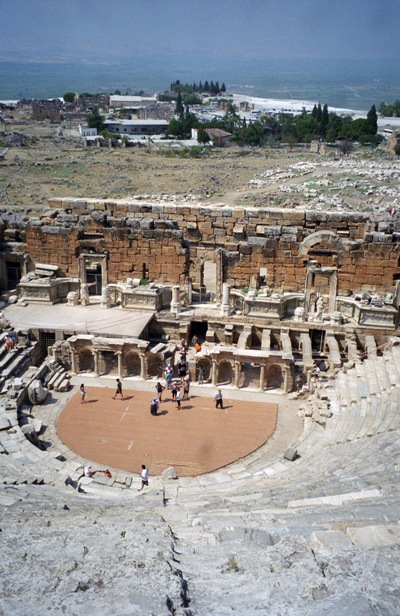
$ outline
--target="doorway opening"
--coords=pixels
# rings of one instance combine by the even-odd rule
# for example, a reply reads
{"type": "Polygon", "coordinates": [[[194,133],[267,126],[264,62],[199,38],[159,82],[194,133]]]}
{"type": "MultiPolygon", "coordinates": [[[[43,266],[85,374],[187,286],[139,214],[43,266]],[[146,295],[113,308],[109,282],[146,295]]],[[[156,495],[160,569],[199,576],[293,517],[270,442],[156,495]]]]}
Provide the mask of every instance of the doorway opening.
{"type": "Polygon", "coordinates": [[[21,277],[21,262],[8,261],[6,264],[7,272],[7,282],[8,290],[15,290],[20,281],[21,277]]]}
{"type": "Polygon", "coordinates": [[[203,284],[206,288],[206,295],[207,301],[211,302],[215,301],[216,297],[217,287],[217,267],[215,261],[205,261],[203,267],[203,284]]]}
{"type": "Polygon", "coordinates": [[[325,336],[325,331],[321,330],[313,330],[311,333],[311,337],[312,351],[318,353],[318,354],[322,354],[324,350],[325,336]]]}
{"type": "Polygon", "coordinates": [[[208,328],[208,321],[202,321],[198,322],[192,321],[190,326],[189,337],[189,343],[193,338],[195,336],[200,344],[201,344],[206,340],[206,336],[208,328]]]}
{"type": "Polygon", "coordinates": [[[100,262],[86,262],[86,280],[88,285],[89,291],[89,295],[93,296],[97,296],[102,294],[102,270],[100,262]]]}

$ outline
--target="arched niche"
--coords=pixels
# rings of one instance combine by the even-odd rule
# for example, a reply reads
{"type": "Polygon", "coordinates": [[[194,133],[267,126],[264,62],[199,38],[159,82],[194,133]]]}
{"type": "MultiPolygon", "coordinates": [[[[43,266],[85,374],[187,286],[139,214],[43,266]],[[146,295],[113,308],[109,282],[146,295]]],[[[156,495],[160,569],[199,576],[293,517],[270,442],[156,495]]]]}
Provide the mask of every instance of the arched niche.
{"type": "Polygon", "coordinates": [[[140,355],[135,352],[128,352],[125,356],[125,370],[126,376],[141,376],[141,364],[140,355]]]}
{"type": "Polygon", "coordinates": [[[283,389],[284,383],[284,378],[281,366],[276,364],[272,364],[274,365],[269,366],[266,372],[266,389],[283,389]]]}
{"type": "Polygon", "coordinates": [[[78,372],[94,372],[94,359],[93,354],[91,350],[87,348],[82,348],[78,353],[78,372]]]}
{"type": "Polygon", "coordinates": [[[219,363],[218,368],[218,375],[217,384],[219,385],[224,384],[228,384],[232,383],[233,377],[233,369],[232,365],[230,361],[223,360],[219,363]]]}

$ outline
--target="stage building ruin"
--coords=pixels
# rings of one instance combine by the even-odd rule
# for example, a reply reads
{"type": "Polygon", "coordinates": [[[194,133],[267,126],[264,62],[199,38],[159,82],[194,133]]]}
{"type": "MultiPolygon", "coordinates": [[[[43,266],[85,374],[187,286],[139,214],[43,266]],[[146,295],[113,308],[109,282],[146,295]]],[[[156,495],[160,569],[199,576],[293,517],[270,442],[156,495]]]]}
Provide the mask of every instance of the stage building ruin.
{"type": "Polygon", "coordinates": [[[190,378],[196,379],[200,365],[213,385],[228,383],[236,387],[253,387],[263,390],[277,389],[286,392],[293,390],[295,375],[302,371],[307,379],[317,360],[330,371],[374,348],[384,345],[398,329],[400,294],[399,242],[400,224],[390,213],[376,221],[370,214],[159,203],[86,199],[52,199],[41,217],[25,217],[2,212],[0,222],[0,281],[3,300],[16,301],[16,307],[63,304],[68,312],[95,305],[100,310],[125,311],[132,320],[131,331],[104,332],[89,322],[84,332],[75,326],[34,328],[33,335],[42,340],[43,354],[49,349],[68,371],[147,378],[161,376],[167,361],[174,361],[180,339],[198,338],[203,342],[201,352],[189,354],[190,378]],[[137,314],[148,315],[138,328],[134,325],[137,314]]]}

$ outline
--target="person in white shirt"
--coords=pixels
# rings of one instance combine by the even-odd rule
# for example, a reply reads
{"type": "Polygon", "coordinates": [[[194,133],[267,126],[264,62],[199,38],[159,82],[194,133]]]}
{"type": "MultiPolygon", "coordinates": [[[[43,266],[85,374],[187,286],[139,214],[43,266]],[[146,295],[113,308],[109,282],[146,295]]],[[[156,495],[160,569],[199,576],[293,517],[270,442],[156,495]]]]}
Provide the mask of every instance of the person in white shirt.
{"type": "Polygon", "coordinates": [[[223,398],[222,393],[220,389],[218,389],[217,393],[214,398],[216,403],[215,408],[221,407],[219,408],[223,409],[223,398]]]}
{"type": "Polygon", "coordinates": [[[141,489],[140,487],[138,491],[140,491],[146,486],[147,488],[148,484],[148,470],[144,464],[142,464],[141,479],[141,489]]]}

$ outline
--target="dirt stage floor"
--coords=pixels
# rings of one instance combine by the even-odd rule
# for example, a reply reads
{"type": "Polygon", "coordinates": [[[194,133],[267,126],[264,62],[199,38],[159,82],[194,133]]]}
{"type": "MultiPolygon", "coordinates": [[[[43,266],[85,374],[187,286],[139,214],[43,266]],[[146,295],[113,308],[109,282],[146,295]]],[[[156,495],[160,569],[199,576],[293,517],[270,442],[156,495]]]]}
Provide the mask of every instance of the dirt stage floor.
{"type": "Polygon", "coordinates": [[[179,476],[193,476],[213,471],[249,454],[261,446],[274,433],[277,417],[277,405],[248,401],[230,400],[228,392],[224,393],[224,410],[216,409],[213,397],[191,396],[189,400],[182,401],[182,408],[178,410],[168,391],[164,391],[158,416],[151,416],[150,411],[151,391],[124,391],[124,399],[112,399],[114,391],[109,388],[89,387],[85,404],[81,404],[79,392],[73,396],[60,415],[57,426],[57,432],[61,440],[74,452],[105,467],[140,473],[141,464],[146,464],[151,475],[160,475],[168,466],[173,466],[179,476]]]}

